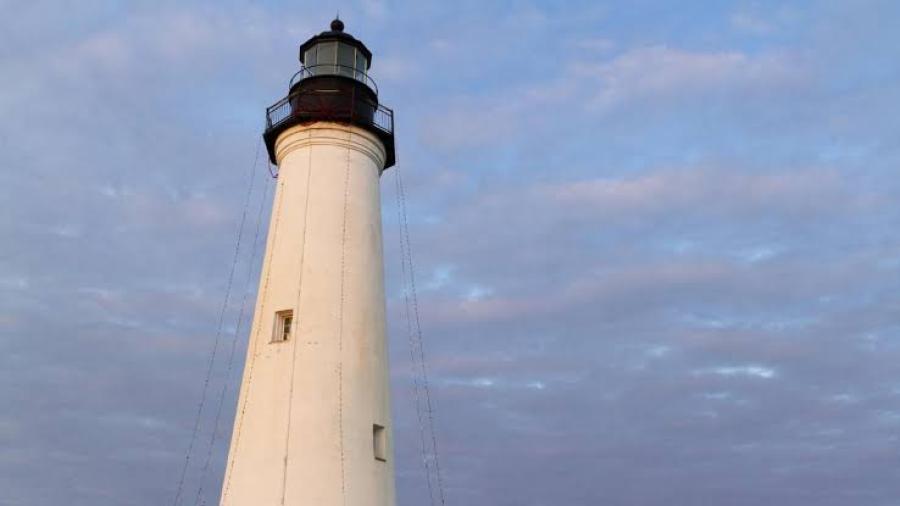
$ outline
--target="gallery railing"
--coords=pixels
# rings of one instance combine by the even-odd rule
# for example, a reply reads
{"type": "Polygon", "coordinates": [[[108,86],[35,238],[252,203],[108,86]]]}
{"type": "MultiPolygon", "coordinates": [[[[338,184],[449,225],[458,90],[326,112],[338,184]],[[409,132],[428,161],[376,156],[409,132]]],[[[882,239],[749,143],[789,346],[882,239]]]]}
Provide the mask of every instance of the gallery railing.
{"type": "Polygon", "coordinates": [[[263,137],[272,163],[276,163],[275,142],[281,132],[295,125],[320,121],[331,121],[351,124],[362,127],[379,137],[384,144],[387,152],[386,167],[390,167],[395,163],[394,154],[394,114],[391,109],[372,100],[370,93],[357,86],[351,86],[341,89],[300,89],[280,100],[266,110],[266,127],[263,137]]]}
{"type": "Polygon", "coordinates": [[[363,71],[351,66],[336,64],[320,64],[303,67],[291,78],[289,88],[293,89],[294,85],[310,77],[323,76],[332,76],[334,75],[348,77],[360,82],[369,87],[377,96],[378,90],[376,82],[363,71]]]}

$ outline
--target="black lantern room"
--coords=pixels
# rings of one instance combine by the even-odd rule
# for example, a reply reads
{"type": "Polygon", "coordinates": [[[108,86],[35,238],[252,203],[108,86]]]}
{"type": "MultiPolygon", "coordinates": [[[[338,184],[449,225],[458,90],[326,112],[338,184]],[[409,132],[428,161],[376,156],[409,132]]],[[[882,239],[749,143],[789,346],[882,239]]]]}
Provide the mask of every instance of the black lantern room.
{"type": "Polygon", "coordinates": [[[291,126],[318,121],[333,121],[353,124],[364,128],[379,137],[387,151],[385,168],[392,166],[395,161],[393,129],[393,111],[379,103],[377,84],[366,74],[371,65],[372,55],[364,43],[344,31],[344,23],[336,18],[331,24],[330,29],[311,38],[300,46],[299,55],[301,69],[290,79],[288,96],[268,108],[266,129],[264,136],[271,162],[275,163],[274,144],[279,134],[291,126]]]}

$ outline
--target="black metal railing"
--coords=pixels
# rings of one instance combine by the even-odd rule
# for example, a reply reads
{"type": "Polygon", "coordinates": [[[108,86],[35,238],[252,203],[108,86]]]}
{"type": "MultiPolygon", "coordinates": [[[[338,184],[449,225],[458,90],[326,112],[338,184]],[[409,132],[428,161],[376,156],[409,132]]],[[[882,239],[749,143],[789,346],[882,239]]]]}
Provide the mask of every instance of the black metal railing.
{"type": "Polygon", "coordinates": [[[289,89],[292,89],[296,83],[308,78],[318,76],[342,76],[351,78],[364,84],[373,90],[377,96],[378,90],[376,82],[363,71],[351,66],[336,64],[320,64],[301,68],[290,80],[289,89]]]}
{"type": "Polygon", "coordinates": [[[266,129],[263,135],[271,163],[278,163],[275,154],[275,143],[280,134],[292,126],[319,121],[332,121],[352,124],[363,128],[376,135],[383,143],[386,150],[385,169],[395,164],[394,135],[394,116],[393,111],[374,100],[371,92],[359,86],[351,85],[342,89],[318,88],[305,89],[301,88],[269,107],[266,112],[266,129]]]}
{"type": "Polygon", "coordinates": [[[342,121],[374,127],[386,134],[393,135],[394,119],[392,110],[357,93],[336,94],[326,90],[301,90],[285,97],[268,108],[266,114],[266,130],[270,131],[292,121],[300,122],[322,120],[342,121]]]}

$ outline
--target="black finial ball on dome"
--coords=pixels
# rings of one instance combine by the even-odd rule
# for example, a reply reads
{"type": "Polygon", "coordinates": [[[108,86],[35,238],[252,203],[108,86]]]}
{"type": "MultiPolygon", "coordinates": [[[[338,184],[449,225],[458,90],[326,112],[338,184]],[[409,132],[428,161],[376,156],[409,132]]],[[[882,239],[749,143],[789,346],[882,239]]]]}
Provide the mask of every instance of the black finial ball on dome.
{"type": "Polygon", "coordinates": [[[340,19],[336,19],[331,22],[331,23],[330,27],[332,31],[339,32],[343,32],[344,28],[344,24],[340,19]]]}

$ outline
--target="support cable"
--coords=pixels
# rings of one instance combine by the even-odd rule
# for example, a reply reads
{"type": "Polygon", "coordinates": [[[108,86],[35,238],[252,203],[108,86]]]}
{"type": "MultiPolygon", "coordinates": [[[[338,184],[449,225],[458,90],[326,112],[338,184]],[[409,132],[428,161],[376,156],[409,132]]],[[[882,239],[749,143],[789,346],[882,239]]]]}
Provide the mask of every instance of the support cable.
{"type": "Polygon", "coordinates": [[[418,354],[418,365],[420,369],[422,388],[425,398],[428,427],[431,437],[432,456],[440,505],[445,506],[445,495],[440,463],[438,447],[434,421],[434,412],[429,383],[423,342],[419,310],[412,250],[410,240],[405,189],[400,171],[395,171],[400,202],[401,226],[401,242],[406,241],[406,256],[405,260],[407,264],[410,286],[410,292],[414,318],[413,322],[414,332],[418,354]]]}
{"type": "Polygon", "coordinates": [[[215,445],[218,435],[220,422],[235,360],[238,337],[241,333],[246,313],[246,308],[253,277],[255,261],[258,250],[262,219],[269,190],[269,185],[265,184],[258,208],[253,241],[243,293],[238,317],[230,348],[225,377],[218,400],[217,408],[206,456],[201,472],[197,494],[194,502],[195,506],[199,504],[206,505],[206,499],[202,496],[215,445]]]}
{"type": "Polygon", "coordinates": [[[234,277],[250,200],[255,180],[255,173],[258,162],[262,139],[256,146],[256,152],[250,174],[250,178],[238,229],[233,256],[224,299],[220,312],[216,331],[205,378],[190,441],[186,452],[184,462],[178,484],[176,494],[172,502],[173,506],[178,506],[181,500],[186,476],[194,446],[198,436],[203,412],[205,405],[210,382],[220,342],[225,315],[230,299],[234,277]]]}
{"type": "Polygon", "coordinates": [[[410,361],[410,366],[415,398],[415,407],[419,432],[421,457],[429,498],[429,505],[434,506],[435,502],[432,481],[432,474],[428,459],[428,445],[426,441],[426,430],[423,415],[423,403],[420,392],[419,378],[415,349],[415,336],[412,326],[412,313],[409,289],[407,283],[407,275],[406,246],[403,237],[403,215],[400,194],[399,177],[394,177],[398,226],[400,233],[401,283],[403,289],[404,305],[410,361]]]}

